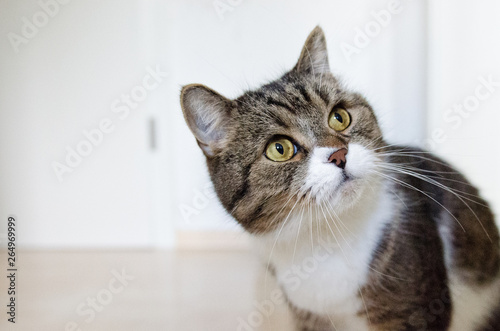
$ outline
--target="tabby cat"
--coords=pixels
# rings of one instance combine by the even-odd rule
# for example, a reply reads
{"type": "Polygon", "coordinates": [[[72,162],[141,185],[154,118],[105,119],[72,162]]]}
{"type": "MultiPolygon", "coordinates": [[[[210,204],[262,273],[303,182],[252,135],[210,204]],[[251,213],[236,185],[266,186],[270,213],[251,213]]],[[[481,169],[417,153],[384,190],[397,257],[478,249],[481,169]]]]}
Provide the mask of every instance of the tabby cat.
{"type": "Polygon", "coordinates": [[[325,38],[322,28],[316,27],[308,37],[295,67],[280,78],[231,101],[204,85],[194,84],[182,87],[181,104],[186,121],[205,157],[212,181],[221,204],[255,239],[267,265],[282,289],[299,330],[460,330],[473,331],[500,330],[499,235],[491,210],[472,185],[450,165],[433,155],[420,149],[388,144],[384,139],[372,107],[360,94],[347,90],[330,71],[325,38]]]}

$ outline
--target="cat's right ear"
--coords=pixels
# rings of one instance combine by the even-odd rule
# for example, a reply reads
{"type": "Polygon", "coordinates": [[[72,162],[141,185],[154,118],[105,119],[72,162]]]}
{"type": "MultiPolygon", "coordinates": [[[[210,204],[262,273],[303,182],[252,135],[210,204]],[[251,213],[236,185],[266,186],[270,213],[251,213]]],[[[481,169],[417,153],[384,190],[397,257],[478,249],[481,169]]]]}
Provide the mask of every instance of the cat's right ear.
{"type": "Polygon", "coordinates": [[[227,99],[211,89],[201,84],[192,84],[183,87],[181,93],[181,105],[186,122],[197,140],[198,144],[206,156],[210,157],[215,155],[225,144],[230,116],[231,100],[227,99]]]}

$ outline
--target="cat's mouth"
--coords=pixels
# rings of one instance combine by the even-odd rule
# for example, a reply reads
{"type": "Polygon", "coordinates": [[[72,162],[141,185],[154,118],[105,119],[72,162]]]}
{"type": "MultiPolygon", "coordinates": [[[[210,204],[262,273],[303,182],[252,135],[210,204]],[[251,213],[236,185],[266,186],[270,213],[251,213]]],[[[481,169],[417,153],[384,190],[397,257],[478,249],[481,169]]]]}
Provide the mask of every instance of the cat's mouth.
{"type": "Polygon", "coordinates": [[[346,194],[350,193],[356,189],[358,180],[353,176],[349,174],[344,171],[342,174],[342,176],[335,189],[335,194],[345,195],[346,194]]]}
{"type": "Polygon", "coordinates": [[[342,172],[342,177],[340,185],[341,184],[354,180],[354,177],[346,172],[344,169],[342,172]]]}
{"type": "Polygon", "coordinates": [[[346,199],[350,200],[355,198],[358,194],[360,187],[362,186],[361,179],[354,176],[345,171],[342,171],[341,176],[334,182],[327,182],[320,186],[310,190],[315,200],[319,203],[326,201],[331,201],[329,202],[335,204],[338,202],[346,199]]]}

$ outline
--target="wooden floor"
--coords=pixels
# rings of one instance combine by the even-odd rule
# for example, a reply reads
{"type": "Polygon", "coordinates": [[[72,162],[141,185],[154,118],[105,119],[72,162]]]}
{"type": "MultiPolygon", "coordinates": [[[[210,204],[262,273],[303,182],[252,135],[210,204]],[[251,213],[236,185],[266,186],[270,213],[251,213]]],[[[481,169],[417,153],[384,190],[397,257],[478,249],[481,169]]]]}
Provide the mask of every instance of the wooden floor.
{"type": "MultiPolygon", "coordinates": [[[[288,313],[284,304],[280,304],[278,292],[273,292],[276,287],[270,276],[266,278],[262,266],[252,254],[244,250],[230,251],[188,251],[170,252],[166,251],[64,252],[53,251],[41,252],[18,252],[18,271],[16,277],[16,325],[8,324],[4,307],[0,319],[0,330],[121,330],[212,330],[216,331],[291,330],[288,313]]],[[[0,295],[2,308],[8,303],[7,288],[6,255],[4,251],[0,254],[2,270],[0,281],[0,295]]]]}

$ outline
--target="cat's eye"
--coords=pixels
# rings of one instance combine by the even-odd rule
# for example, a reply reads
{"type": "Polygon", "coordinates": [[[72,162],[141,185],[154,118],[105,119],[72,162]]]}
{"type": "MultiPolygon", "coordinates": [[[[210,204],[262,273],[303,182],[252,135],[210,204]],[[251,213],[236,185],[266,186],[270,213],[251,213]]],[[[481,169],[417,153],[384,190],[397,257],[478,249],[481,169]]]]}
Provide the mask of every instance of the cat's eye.
{"type": "Polygon", "coordinates": [[[270,141],[267,146],[265,154],[267,157],[269,159],[276,162],[282,162],[290,160],[297,152],[297,146],[293,144],[290,140],[286,138],[280,137],[281,138],[276,138],[270,141]]]}
{"type": "Polygon", "coordinates": [[[336,131],[342,131],[346,129],[350,124],[351,120],[349,113],[344,109],[339,107],[335,107],[329,116],[328,123],[330,127],[336,131]]]}

